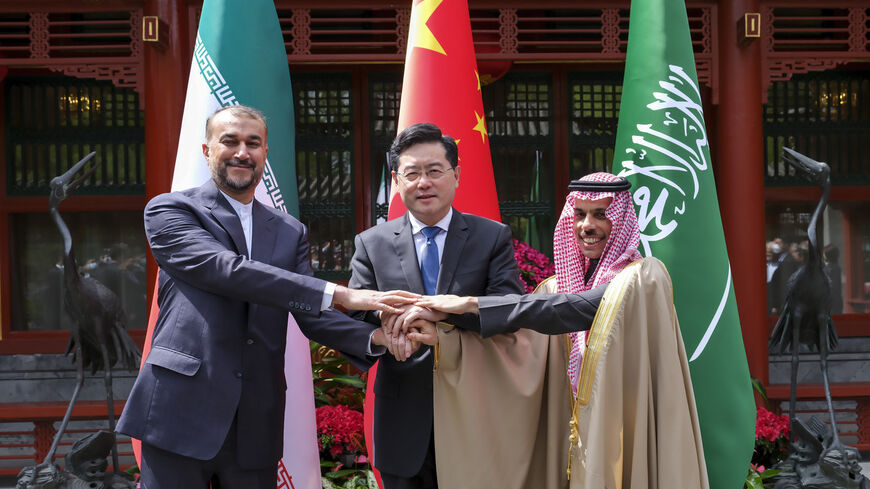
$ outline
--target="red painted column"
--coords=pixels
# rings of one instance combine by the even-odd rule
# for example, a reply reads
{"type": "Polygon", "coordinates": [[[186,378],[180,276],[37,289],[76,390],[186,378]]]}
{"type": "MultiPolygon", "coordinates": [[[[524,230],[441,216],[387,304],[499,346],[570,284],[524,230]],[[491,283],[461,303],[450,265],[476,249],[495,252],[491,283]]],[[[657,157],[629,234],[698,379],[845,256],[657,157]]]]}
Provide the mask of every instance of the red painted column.
{"type": "Polygon", "coordinates": [[[746,13],[760,12],[760,0],[723,0],[719,5],[719,77],[718,162],[716,170],[720,205],[744,339],[751,374],[766,384],[768,379],[767,318],[766,312],[765,213],[764,202],[761,67],[761,42],[757,39],[748,44],[740,44],[737,35],[737,23],[746,13]]]}
{"type": "MultiPolygon", "coordinates": [[[[145,71],[145,131],[146,153],[146,195],[148,199],[159,194],[170,190],[189,72],[194,32],[190,32],[187,3],[183,0],[146,0],[143,15],[158,17],[161,21],[160,29],[166,28],[164,47],[148,42],[144,43],[145,71]]],[[[148,266],[149,304],[157,269],[156,265],[149,255],[148,266]]]]}

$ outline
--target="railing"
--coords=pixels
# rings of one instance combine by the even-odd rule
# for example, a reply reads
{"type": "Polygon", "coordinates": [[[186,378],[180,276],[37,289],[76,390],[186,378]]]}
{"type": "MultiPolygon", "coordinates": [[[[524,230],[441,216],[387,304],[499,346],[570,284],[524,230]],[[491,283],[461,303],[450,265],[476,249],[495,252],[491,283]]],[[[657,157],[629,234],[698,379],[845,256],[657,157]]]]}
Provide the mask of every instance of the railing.
{"type": "MultiPolygon", "coordinates": [[[[50,449],[56,430],[67,408],[67,404],[62,402],[45,402],[43,403],[0,403],[0,475],[17,475],[23,467],[41,463],[50,449]]],[[[108,430],[106,403],[99,401],[81,401],[76,405],[67,429],[61,439],[55,458],[55,463],[64,466],[64,457],[75,441],[101,429],[108,430]]],[[[119,434],[118,439],[118,448],[122,471],[135,464],[129,438],[119,434]]],[[[124,401],[115,401],[114,408],[116,420],[123,409],[124,401]]]]}
{"type": "MultiPolygon", "coordinates": [[[[870,383],[831,384],[831,392],[837,425],[841,440],[844,444],[853,446],[862,451],[870,450],[870,383]]],[[[798,418],[804,420],[814,415],[826,424],[830,425],[830,420],[825,399],[823,384],[799,384],[797,390],[798,402],[796,408],[798,418]]],[[[779,408],[782,414],[787,414],[791,386],[782,384],[768,386],[767,393],[770,401],[774,408],[779,408]]]]}

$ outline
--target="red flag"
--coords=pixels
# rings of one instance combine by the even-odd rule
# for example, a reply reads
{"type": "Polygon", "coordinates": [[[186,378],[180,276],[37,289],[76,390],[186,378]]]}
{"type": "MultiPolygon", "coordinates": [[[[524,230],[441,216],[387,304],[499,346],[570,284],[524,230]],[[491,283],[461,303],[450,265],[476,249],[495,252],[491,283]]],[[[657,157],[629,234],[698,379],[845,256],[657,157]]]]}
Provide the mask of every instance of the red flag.
{"type": "MultiPolygon", "coordinates": [[[[456,209],[499,221],[500,217],[481,94],[481,88],[473,45],[467,0],[423,0],[413,4],[411,16],[398,126],[399,132],[414,123],[430,122],[440,127],[444,134],[453,137],[458,142],[459,164],[462,169],[461,176],[453,205],[456,209]]],[[[404,215],[406,210],[393,185],[390,201],[389,220],[404,215]]]]}
{"type": "MultiPolygon", "coordinates": [[[[457,141],[461,176],[453,205],[458,210],[500,221],[500,215],[481,94],[481,88],[473,44],[467,0],[414,0],[411,15],[398,126],[399,131],[417,123],[429,122],[438,126],[444,134],[452,137],[457,141]]],[[[365,406],[365,432],[368,452],[373,459],[372,417],[375,399],[373,388],[377,364],[369,370],[365,406]]],[[[399,218],[407,211],[393,185],[390,198],[389,219],[399,218]]],[[[379,483],[380,475],[375,471],[379,483]]]]}

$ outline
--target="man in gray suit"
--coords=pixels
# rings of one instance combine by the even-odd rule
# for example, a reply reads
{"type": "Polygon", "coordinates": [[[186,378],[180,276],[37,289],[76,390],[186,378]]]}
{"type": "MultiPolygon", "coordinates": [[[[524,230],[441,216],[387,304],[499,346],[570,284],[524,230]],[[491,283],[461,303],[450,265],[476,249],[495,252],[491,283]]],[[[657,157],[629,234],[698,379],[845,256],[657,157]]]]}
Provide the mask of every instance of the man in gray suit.
{"type": "Polygon", "coordinates": [[[142,440],[141,486],[148,489],[221,487],[242,489],[275,487],[277,463],[282,454],[282,428],[286,385],[283,371],[286,330],[289,311],[307,337],[342,351],[358,368],[367,368],[373,361],[371,344],[387,345],[381,331],[330,309],[337,303],[349,308],[399,312],[390,305],[411,301],[412,294],[353,291],[312,277],[306,228],[292,216],[262,205],[252,197],[264,170],[268,150],[266,121],[260,110],[235,105],[216,112],[207,122],[203,150],[213,179],[198,188],[161,195],[150,201],[145,210],[145,230],[153,254],[160,267],[158,301],[160,310],[149,355],[141,369],[116,430],[142,440]]]}
{"type": "MultiPolygon", "coordinates": [[[[508,227],[500,223],[454,210],[451,205],[459,182],[458,150],[455,141],[433,124],[423,123],[408,127],[397,136],[390,149],[392,180],[409,212],[402,217],[371,228],[356,237],[349,287],[379,290],[399,289],[428,294],[491,295],[516,294],[522,291],[508,227]]],[[[381,472],[385,489],[437,488],[433,443],[432,350],[429,346],[420,348],[403,363],[385,355],[379,363],[374,389],[376,396],[374,418],[374,464],[381,472]]],[[[395,315],[358,312],[353,315],[376,325],[394,325],[395,315]]],[[[470,314],[447,318],[455,326],[480,331],[478,316],[470,314]]],[[[446,317],[430,312],[419,317],[432,321],[446,317]]],[[[400,355],[405,346],[394,342],[400,355]]]]}

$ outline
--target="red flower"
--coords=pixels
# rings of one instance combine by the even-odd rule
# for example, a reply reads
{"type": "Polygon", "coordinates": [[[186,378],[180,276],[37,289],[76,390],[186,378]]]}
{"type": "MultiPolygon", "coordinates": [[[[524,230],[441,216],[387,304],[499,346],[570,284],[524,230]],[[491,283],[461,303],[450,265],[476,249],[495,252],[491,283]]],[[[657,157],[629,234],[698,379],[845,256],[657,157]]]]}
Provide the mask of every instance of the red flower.
{"type": "Polygon", "coordinates": [[[780,416],[773,413],[762,407],[757,407],[756,438],[772,442],[776,441],[780,437],[788,438],[790,432],[789,427],[789,420],[787,416],[780,416]]]}
{"type": "Polygon", "coordinates": [[[363,434],[364,426],[362,413],[352,410],[343,404],[335,406],[322,406],[316,409],[316,418],[319,448],[321,452],[327,450],[333,458],[345,452],[363,452],[365,448],[363,441],[363,434]]]}
{"type": "Polygon", "coordinates": [[[524,285],[526,292],[533,292],[538,284],[555,273],[555,266],[548,257],[537,250],[531,247],[526,243],[513,239],[514,252],[514,256],[518,264],[520,278],[524,285]]]}

